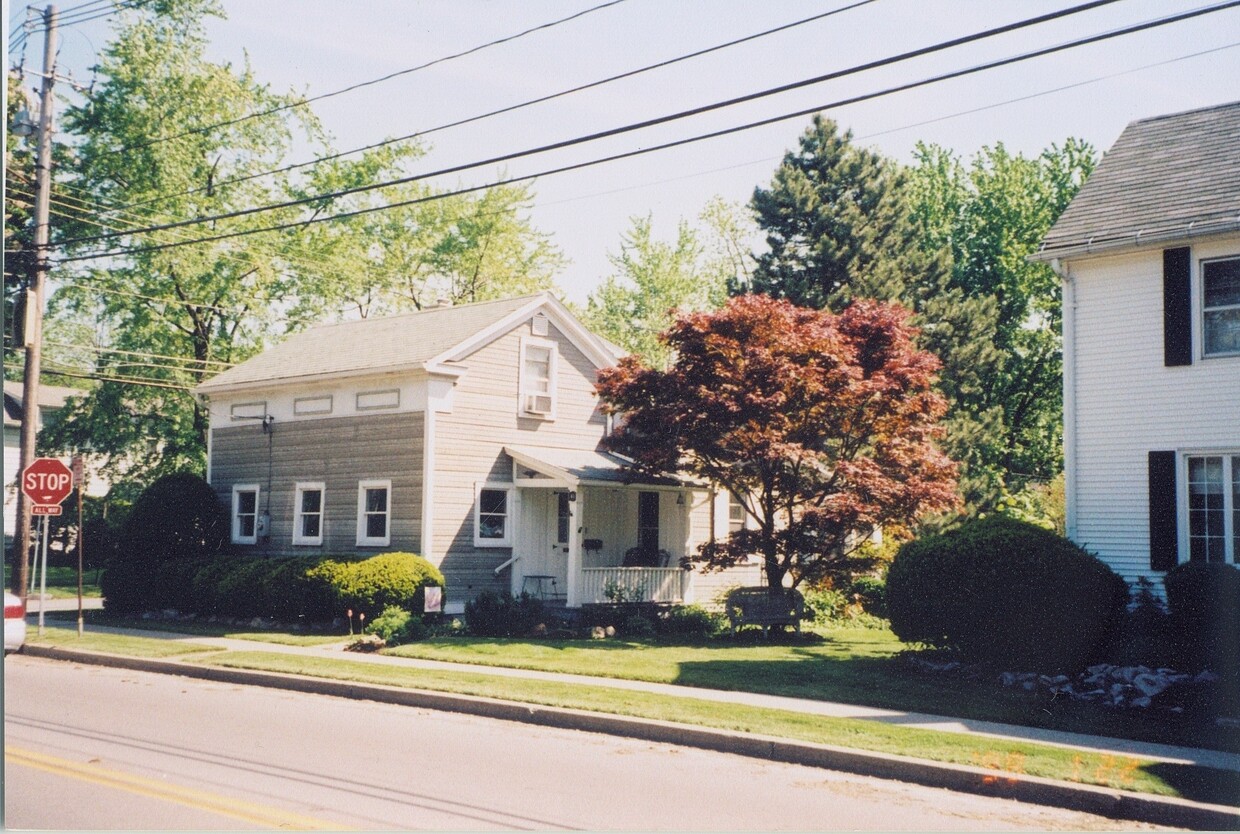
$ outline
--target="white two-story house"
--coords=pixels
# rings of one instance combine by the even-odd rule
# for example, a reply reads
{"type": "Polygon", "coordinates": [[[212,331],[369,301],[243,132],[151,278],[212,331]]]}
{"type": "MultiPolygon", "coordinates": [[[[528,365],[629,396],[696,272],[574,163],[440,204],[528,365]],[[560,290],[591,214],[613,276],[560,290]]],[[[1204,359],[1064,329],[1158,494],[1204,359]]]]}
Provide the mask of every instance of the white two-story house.
{"type": "Polygon", "coordinates": [[[1240,104],[1236,103],[1138,121],[1127,127],[1047,235],[1036,259],[1052,264],[1062,279],[1067,534],[1131,582],[1145,576],[1160,590],[1164,573],[1187,559],[1240,564],[1240,104]]]}

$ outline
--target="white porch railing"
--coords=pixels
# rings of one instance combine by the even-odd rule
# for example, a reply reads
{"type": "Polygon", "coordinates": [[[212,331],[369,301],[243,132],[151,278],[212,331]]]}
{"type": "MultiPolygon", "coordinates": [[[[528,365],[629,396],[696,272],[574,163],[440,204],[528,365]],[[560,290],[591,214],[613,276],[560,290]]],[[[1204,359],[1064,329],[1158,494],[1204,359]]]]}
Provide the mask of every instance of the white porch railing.
{"type": "Polygon", "coordinates": [[[634,601],[638,599],[649,602],[683,602],[691,573],[680,568],[622,567],[603,567],[599,568],[583,568],[581,572],[582,580],[580,599],[582,604],[605,603],[619,600],[608,598],[608,591],[614,588],[613,597],[622,592],[624,601],[634,601]]]}

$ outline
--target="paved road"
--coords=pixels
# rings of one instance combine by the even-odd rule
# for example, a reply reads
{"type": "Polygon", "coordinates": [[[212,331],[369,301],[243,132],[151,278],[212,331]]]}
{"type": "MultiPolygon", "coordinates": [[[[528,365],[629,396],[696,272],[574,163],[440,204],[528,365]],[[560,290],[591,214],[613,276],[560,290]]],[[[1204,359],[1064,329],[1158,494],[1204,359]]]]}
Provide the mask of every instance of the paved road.
{"type": "Polygon", "coordinates": [[[640,829],[645,830],[1114,830],[1115,821],[1075,813],[677,747],[386,705],[10,656],[5,663],[5,823],[8,828],[251,829],[259,827],[470,830],[640,829]]]}

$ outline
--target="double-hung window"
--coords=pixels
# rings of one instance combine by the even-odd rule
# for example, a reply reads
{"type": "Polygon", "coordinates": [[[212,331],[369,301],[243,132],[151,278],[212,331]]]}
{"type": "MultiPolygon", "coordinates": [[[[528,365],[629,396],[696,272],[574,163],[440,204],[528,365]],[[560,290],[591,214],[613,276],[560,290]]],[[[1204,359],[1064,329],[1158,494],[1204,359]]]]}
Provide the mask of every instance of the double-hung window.
{"type": "Polygon", "coordinates": [[[545,340],[526,338],[521,341],[520,377],[519,384],[520,399],[519,410],[522,416],[544,419],[554,419],[556,400],[556,376],[558,356],[556,343],[545,340]]]}
{"type": "Polygon", "coordinates": [[[1202,262],[1202,319],[1203,353],[1206,357],[1240,355],[1240,258],[1229,258],[1202,262]]]}
{"type": "Polygon", "coordinates": [[[1194,561],[1240,563],[1240,452],[1228,454],[1206,455],[1191,455],[1187,457],[1188,557],[1194,561]]]}
{"type": "Polygon", "coordinates": [[[476,488],[474,541],[476,547],[508,547],[512,545],[513,510],[512,491],[511,486],[496,484],[478,484],[476,488]]]}
{"type": "Polygon", "coordinates": [[[256,544],[258,538],[259,486],[255,484],[238,484],[233,486],[232,495],[232,514],[231,537],[233,544],[256,544]]]}
{"type": "Polygon", "coordinates": [[[728,530],[729,534],[737,532],[745,528],[746,524],[747,512],[741,501],[733,493],[728,492],[728,530]]]}
{"type": "Polygon", "coordinates": [[[322,482],[296,483],[295,491],[294,518],[292,544],[297,545],[322,545],[323,541],[324,498],[325,486],[322,482]]]}
{"type": "Polygon", "coordinates": [[[388,546],[390,542],[390,518],[391,480],[368,480],[359,482],[357,524],[357,546],[388,546]]]}

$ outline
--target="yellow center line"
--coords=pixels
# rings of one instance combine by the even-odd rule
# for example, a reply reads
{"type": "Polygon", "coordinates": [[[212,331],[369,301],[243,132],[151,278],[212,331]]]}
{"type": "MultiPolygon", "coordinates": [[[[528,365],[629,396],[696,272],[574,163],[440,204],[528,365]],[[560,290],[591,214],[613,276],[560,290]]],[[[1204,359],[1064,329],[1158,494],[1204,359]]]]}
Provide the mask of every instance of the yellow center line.
{"type": "Polygon", "coordinates": [[[189,807],[231,817],[260,826],[281,829],[308,830],[350,830],[338,824],[275,808],[118,771],[96,765],[77,762],[6,745],[4,749],[6,764],[14,764],[112,788],[179,804],[189,807]]]}

